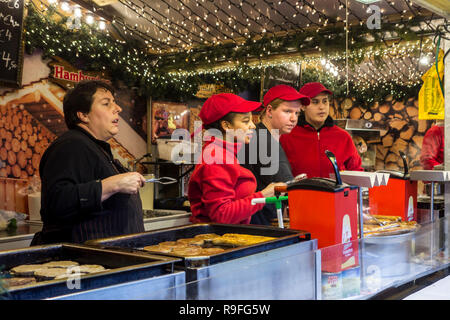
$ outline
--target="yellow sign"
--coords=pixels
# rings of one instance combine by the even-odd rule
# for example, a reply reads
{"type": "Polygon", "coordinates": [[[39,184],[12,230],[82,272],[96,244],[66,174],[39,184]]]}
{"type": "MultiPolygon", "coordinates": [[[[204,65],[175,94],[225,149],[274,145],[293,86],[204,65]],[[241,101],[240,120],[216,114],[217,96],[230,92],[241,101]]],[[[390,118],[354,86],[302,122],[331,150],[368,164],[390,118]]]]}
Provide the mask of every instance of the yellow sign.
{"type": "Polygon", "coordinates": [[[210,84],[201,84],[203,85],[199,85],[199,89],[195,96],[199,98],[204,98],[206,99],[210,97],[215,94],[224,93],[231,93],[232,91],[226,88],[222,85],[210,84]]]}
{"type": "Polygon", "coordinates": [[[419,119],[423,120],[434,119],[444,119],[444,98],[439,82],[440,78],[442,82],[444,71],[443,58],[444,52],[440,49],[438,56],[438,66],[439,74],[437,73],[435,64],[423,75],[422,80],[425,82],[419,92],[418,100],[419,106],[419,119]]]}

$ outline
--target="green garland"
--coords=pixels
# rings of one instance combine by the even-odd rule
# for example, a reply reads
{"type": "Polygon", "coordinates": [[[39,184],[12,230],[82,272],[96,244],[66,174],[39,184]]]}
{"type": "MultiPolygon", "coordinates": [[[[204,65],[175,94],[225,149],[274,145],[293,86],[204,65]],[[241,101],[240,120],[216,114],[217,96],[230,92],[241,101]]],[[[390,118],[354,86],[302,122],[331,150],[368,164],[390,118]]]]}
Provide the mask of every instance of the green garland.
{"type": "MultiPolygon", "coordinates": [[[[88,71],[104,70],[114,79],[120,80],[130,87],[138,87],[141,94],[151,96],[155,99],[169,99],[173,101],[185,101],[193,98],[198,89],[198,85],[208,83],[220,83],[236,92],[243,91],[250,86],[260,83],[262,74],[261,67],[252,67],[248,65],[249,59],[270,57],[275,54],[280,54],[311,49],[319,47],[327,49],[326,55],[343,52],[345,44],[345,34],[343,28],[333,27],[322,28],[322,30],[302,31],[282,37],[270,38],[266,35],[259,40],[247,40],[242,46],[232,43],[210,47],[199,47],[194,50],[161,56],[150,54],[136,41],[121,42],[102,32],[97,31],[94,26],[82,24],[81,29],[73,31],[66,27],[67,18],[54,19],[57,13],[51,6],[44,14],[37,11],[30,1],[25,26],[26,51],[31,54],[36,48],[42,49],[45,57],[60,56],[76,67],[88,71]],[[184,74],[177,75],[175,71],[193,71],[204,67],[211,69],[220,62],[236,62],[237,66],[224,71],[184,74]]],[[[370,30],[361,25],[351,27],[349,37],[353,42],[351,48],[355,50],[367,46],[367,35],[370,34],[373,38],[372,46],[383,46],[383,36],[385,32],[397,33],[400,40],[412,40],[422,36],[411,30],[421,22],[415,18],[396,26],[392,24],[383,24],[382,30],[370,30]]],[[[386,84],[367,89],[363,94],[352,87],[349,94],[365,101],[367,97],[374,97],[395,90],[386,84]]],[[[320,75],[313,72],[304,75],[304,79],[309,76],[311,81],[323,81],[327,83],[335,81],[325,73],[320,75]]],[[[331,84],[337,94],[346,93],[342,89],[343,84],[340,82],[331,84]]],[[[362,58],[355,55],[348,60],[351,66],[360,63],[362,58]]],[[[401,91],[397,84],[396,91],[401,91]]]]}

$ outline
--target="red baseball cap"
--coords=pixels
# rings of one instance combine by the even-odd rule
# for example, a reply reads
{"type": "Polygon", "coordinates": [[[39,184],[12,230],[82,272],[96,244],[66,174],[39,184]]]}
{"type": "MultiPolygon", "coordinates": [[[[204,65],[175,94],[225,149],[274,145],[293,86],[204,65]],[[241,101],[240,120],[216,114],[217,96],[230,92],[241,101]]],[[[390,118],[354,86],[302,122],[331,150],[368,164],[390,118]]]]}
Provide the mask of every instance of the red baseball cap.
{"type": "Polygon", "coordinates": [[[201,109],[199,116],[204,124],[210,124],[222,118],[227,114],[231,112],[236,112],[243,113],[255,111],[262,109],[261,102],[249,101],[241,97],[231,93],[223,93],[219,94],[213,95],[206,100],[201,109]]]}
{"type": "Polygon", "coordinates": [[[298,92],[297,90],[290,86],[282,84],[270,88],[264,96],[263,101],[263,105],[266,106],[274,100],[278,98],[279,99],[287,101],[301,100],[302,105],[310,105],[310,98],[307,96],[298,92]]]}
{"type": "Polygon", "coordinates": [[[332,95],[333,93],[320,83],[318,82],[309,82],[311,83],[306,83],[299,91],[300,93],[309,97],[312,98],[323,92],[332,95]]]}

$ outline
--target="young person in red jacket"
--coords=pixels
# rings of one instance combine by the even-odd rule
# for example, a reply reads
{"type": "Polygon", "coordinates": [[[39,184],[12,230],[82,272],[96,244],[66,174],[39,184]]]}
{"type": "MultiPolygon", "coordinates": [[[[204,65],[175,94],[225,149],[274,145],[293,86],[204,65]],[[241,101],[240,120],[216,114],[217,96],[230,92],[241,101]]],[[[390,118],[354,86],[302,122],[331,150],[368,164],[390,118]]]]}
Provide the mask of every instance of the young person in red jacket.
{"type": "Polygon", "coordinates": [[[442,123],[438,123],[432,126],[426,133],[424,137],[422,147],[420,159],[421,164],[425,170],[432,170],[435,166],[443,163],[444,159],[444,127],[442,123]]]}
{"type": "Polygon", "coordinates": [[[333,167],[325,154],[325,150],[330,150],[336,157],[339,170],[344,170],[363,171],[361,159],[349,133],[335,125],[333,120],[329,115],[329,105],[332,92],[324,87],[321,83],[313,82],[304,85],[298,92],[311,98],[311,104],[301,107],[303,112],[300,116],[297,126],[289,134],[281,136],[280,141],[291,165],[293,176],[303,173],[307,173],[308,178],[315,177],[324,177],[329,178],[331,173],[334,173],[333,167]]]}
{"type": "Polygon", "coordinates": [[[251,199],[256,198],[269,197],[274,195],[274,185],[286,185],[282,183],[271,183],[261,191],[255,193],[257,185],[255,178],[251,171],[241,166],[237,158],[237,153],[244,143],[249,143],[255,126],[252,120],[252,112],[260,109],[261,103],[246,100],[236,95],[229,93],[223,93],[211,96],[204,104],[199,114],[208,137],[204,137],[205,142],[201,156],[191,176],[188,187],[188,196],[191,206],[192,215],[190,219],[193,223],[204,222],[211,222],[235,224],[249,224],[252,215],[263,208],[264,204],[251,205],[251,199]]]}
{"type": "MultiPolygon", "coordinates": [[[[262,190],[270,183],[274,181],[281,181],[286,182],[294,179],[289,161],[279,143],[279,139],[281,135],[289,134],[296,125],[302,104],[306,105],[310,103],[309,97],[304,96],[292,87],[284,84],[280,84],[270,88],[264,96],[263,99],[264,110],[260,114],[261,121],[256,125],[255,133],[249,144],[244,145],[237,157],[244,154],[245,160],[243,159],[242,166],[250,170],[255,176],[257,183],[257,190],[262,190]],[[251,162],[251,157],[256,155],[256,161],[251,162]]],[[[274,204],[266,204],[264,208],[252,216],[250,224],[267,225],[271,225],[272,221],[277,218],[277,210],[274,204]]]]}

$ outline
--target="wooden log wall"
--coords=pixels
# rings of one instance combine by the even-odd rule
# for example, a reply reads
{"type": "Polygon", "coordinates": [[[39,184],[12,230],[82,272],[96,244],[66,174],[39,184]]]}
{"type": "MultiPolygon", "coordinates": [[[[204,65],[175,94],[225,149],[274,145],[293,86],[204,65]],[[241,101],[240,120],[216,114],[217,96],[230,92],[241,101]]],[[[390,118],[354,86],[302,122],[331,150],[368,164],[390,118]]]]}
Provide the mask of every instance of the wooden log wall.
{"type": "Polygon", "coordinates": [[[0,158],[2,165],[0,165],[0,177],[27,179],[35,175],[39,176],[38,170],[41,157],[47,147],[56,137],[56,136],[24,109],[22,105],[12,105],[8,103],[0,106],[0,158]]]}
{"type": "Polygon", "coordinates": [[[418,120],[418,102],[417,98],[409,98],[402,101],[396,101],[391,96],[387,96],[384,101],[373,103],[369,108],[365,109],[355,103],[353,99],[348,98],[339,100],[335,100],[331,103],[330,114],[334,119],[364,119],[385,128],[380,133],[381,139],[379,143],[376,143],[376,161],[375,170],[383,169],[403,171],[403,162],[398,151],[403,151],[407,157],[410,170],[422,169],[419,158],[421,153],[423,138],[426,132],[433,124],[434,120],[418,120]]]}

